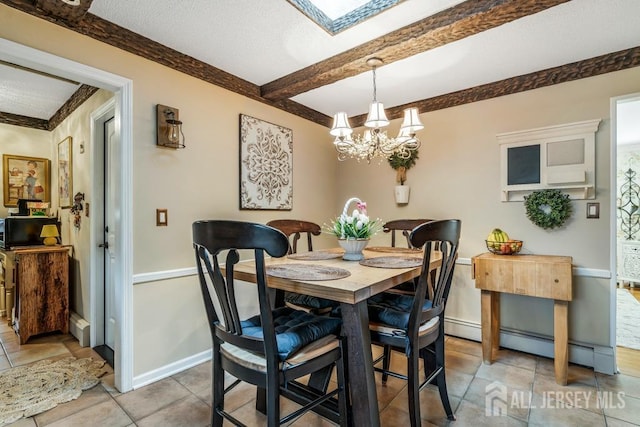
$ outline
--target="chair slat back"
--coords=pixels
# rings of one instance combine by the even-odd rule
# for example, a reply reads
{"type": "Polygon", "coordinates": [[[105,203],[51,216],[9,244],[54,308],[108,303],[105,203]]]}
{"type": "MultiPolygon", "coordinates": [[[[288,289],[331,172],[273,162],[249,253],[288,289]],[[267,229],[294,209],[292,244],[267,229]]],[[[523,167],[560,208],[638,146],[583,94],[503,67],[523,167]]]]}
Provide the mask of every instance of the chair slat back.
{"type": "Polygon", "coordinates": [[[208,220],[194,222],[192,226],[193,242],[200,285],[212,335],[218,336],[224,341],[267,355],[277,355],[277,350],[264,263],[265,253],[273,257],[281,257],[287,254],[289,247],[287,237],[277,229],[261,224],[237,221],[208,220]],[[253,250],[255,258],[259,306],[264,339],[260,340],[242,336],[233,274],[235,265],[240,261],[239,250],[253,250]],[[222,274],[218,259],[223,251],[228,251],[224,259],[225,275],[222,274]],[[221,320],[216,312],[215,302],[217,302],[221,313],[221,320]],[[215,297],[209,291],[208,281],[210,281],[215,297]]]}
{"type": "Polygon", "coordinates": [[[267,225],[276,228],[285,234],[290,240],[289,253],[297,253],[297,245],[298,241],[301,237],[301,233],[306,233],[307,241],[307,247],[308,251],[313,251],[312,240],[312,235],[318,236],[321,232],[321,227],[317,224],[312,222],[292,219],[282,219],[278,220],[273,220],[268,222],[267,225]]]}
{"type": "Polygon", "coordinates": [[[419,277],[413,306],[410,316],[408,333],[417,335],[418,329],[422,323],[436,316],[441,316],[441,321],[443,321],[444,312],[453,276],[458,249],[462,221],[454,219],[448,220],[433,221],[421,224],[413,230],[410,236],[411,244],[417,248],[424,247],[424,259],[421,272],[419,277]],[[429,267],[433,250],[439,250],[442,256],[441,266],[437,270],[436,274],[430,274],[429,267]],[[432,302],[432,307],[426,310],[422,309],[425,298],[429,298],[432,302]]]}
{"type": "Polygon", "coordinates": [[[411,248],[413,247],[409,238],[411,231],[418,226],[426,222],[434,221],[431,219],[399,219],[386,222],[383,226],[383,232],[387,233],[391,232],[391,246],[394,247],[396,246],[396,231],[406,237],[407,247],[411,248]]]}

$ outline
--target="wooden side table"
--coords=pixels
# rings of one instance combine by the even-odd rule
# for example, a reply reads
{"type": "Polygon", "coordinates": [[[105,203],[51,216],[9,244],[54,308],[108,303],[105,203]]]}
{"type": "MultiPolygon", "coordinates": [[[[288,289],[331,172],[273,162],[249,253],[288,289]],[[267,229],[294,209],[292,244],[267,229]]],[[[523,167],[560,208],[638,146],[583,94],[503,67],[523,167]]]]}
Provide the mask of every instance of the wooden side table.
{"type": "Polygon", "coordinates": [[[48,332],[59,331],[67,334],[69,330],[69,248],[64,246],[39,246],[15,249],[16,268],[14,328],[20,338],[20,344],[24,344],[32,336],[48,332]]]}
{"type": "Polygon", "coordinates": [[[556,382],[561,385],[567,385],[568,369],[568,302],[572,300],[572,258],[567,256],[527,255],[498,255],[490,253],[485,253],[472,258],[472,277],[476,282],[476,288],[481,289],[481,316],[483,361],[487,364],[491,364],[499,347],[500,331],[500,293],[507,293],[554,299],[554,363],[556,382]]]}

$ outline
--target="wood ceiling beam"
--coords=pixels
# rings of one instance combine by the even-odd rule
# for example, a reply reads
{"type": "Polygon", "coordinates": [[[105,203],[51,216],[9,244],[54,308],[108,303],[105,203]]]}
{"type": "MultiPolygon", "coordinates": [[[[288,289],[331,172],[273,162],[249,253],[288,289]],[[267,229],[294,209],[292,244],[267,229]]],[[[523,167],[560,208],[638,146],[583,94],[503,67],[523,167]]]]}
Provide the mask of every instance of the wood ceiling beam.
{"type": "Polygon", "coordinates": [[[448,44],[564,3],[569,0],[468,0],[457,5],[342,53],[265,84],[261,88],[261,96],[268,99],[284,99],[369,71],[370,67],[366,63],[366,58],[379,57],[387,64],[448,44]]]}
{"type": "Polygon", "coordinates": [[[0,124],[5,124],[24,127],[41,130],[48,130],[48,120],[41,119],[25,116],[3,112],[0,111],[0,124]]]}
{"type": "Polygon", "coordinates": [[[46,14],[50,14],[51,16],[64,21],[73,26],[77,24],[85,15],[89,9],[93,0],[75,0],[75,4],[70,4],[62,1],[40,0],[35,0],[35,6],[46,14]]]}
{"type": "MultiPolygon", "coordinates": [[[[632,48],[564,65],[543,70],[490,83],[407,104],[385,109],[388,119],[394,119],[402,117],[404,108],[417,107],[421,113],[457,106],[544,87],[640,66],[640,46],[632,48]]],[[[357,127],[363,126],[366,119],[366,113],[349,119],[352,126],[357,127]]]]}

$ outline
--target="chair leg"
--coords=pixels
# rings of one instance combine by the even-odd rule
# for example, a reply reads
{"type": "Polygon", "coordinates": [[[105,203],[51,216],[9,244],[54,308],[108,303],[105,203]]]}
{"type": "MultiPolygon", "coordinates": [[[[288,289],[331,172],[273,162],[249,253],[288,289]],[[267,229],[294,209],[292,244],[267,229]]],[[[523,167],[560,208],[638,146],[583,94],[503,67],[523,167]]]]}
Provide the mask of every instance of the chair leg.
{"type": "Polygon", "coordinates": [[[420,427],[421,425],[420,413],[419,390],[420,381],[419,376],[419,372],[418,353],[412,350],[411,353],[407,357],[408,367],[407,371],[408,381],[407,390],[408,388],[408,394],[409,414],[411,427],[420,427]]]}
{"type": "Polygon", "coordinates": [[[387,345],[384,345],[383,348],[383,367],[382,380],[382,384],[386,384],[388,377],[388,372],[390,368],[391,352],[391,346],[387,345]]]}
{"type": "Polygon", "coordinates": [[[265,391],[266,393],[267,427],[276,427],[280,425],[280,407],[279,405],[280,401],[279,372],[271,373],[267,372],[267,386],[265,391]]]}
{"type": "Polygon", "coordinates": [[[223,416],[217,412],[217,409],[224,409],[224,379],[225,375],[221,365],[220,346],[215,344],[213,347],[212,370],[212,410],[211,423],[212,427],[222,427],[223,423],[223,416]]]}
{"type": "Polygon", "coordinates": [[[445,352],[444,335],[440,335],[434,344],[435,350],[435,359],[436,369],[440,368],[441,370],[437,376],[436,381],[443,406],[448,419],[452,421],[456,419],[451,407],[448,395],[446,383],[445,362],[445,352]]]}

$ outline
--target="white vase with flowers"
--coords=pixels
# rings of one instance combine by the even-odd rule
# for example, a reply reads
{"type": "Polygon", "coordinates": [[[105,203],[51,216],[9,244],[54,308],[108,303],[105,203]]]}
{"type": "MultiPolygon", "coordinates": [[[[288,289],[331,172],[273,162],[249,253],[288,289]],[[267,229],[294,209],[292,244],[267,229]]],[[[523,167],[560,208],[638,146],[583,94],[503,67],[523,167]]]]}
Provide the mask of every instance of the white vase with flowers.
{"type": "Polygon", "coordinates": [[[367,214],[367,204],[356,197],[352,197],[345,204],[341,215],[332,221],[331,225],[327,227],[330,233],[338,237],[338,241],[340,245],[345,251],[342,259],[352,261],[358,261],[364,258],[363,251],[372,236],[382,228],[382,222],[379,218],[372,221],[367,214]],[[349,216],[348,212],[349,208],[352,203],[356,203],[356,207],[349,216]]]}

